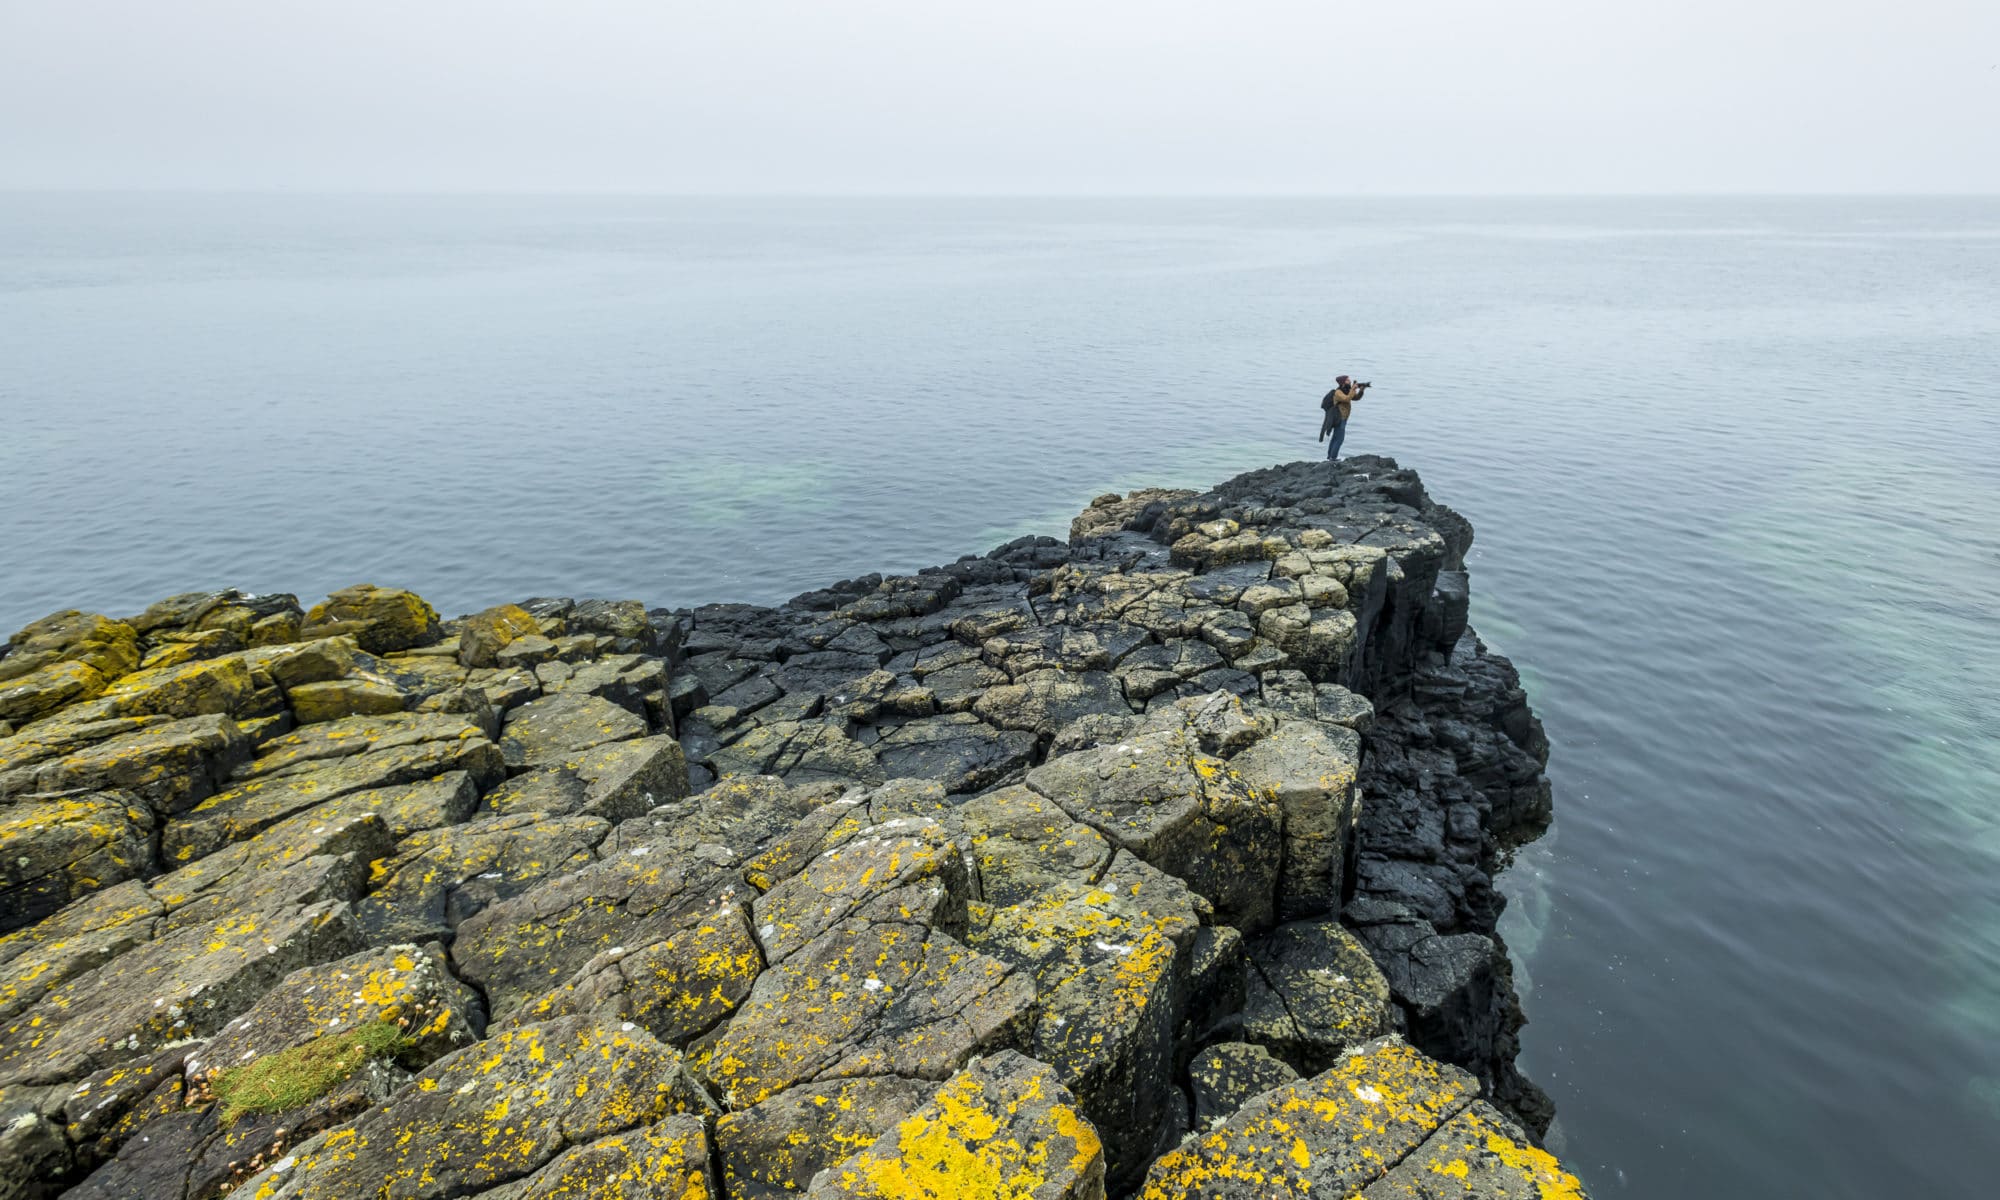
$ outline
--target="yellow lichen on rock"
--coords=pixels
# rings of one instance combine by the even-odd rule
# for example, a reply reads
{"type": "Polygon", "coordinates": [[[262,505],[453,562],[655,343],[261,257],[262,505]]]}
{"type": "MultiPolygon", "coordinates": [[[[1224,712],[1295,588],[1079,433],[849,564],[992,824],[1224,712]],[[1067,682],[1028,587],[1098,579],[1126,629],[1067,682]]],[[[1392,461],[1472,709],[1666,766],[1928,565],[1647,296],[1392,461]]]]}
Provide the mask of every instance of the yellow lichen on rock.
{"type": "Polygon", "coordinates": [[[1387,1038],[1369,1044],[1318,1076],[1274,1089],[1248,1103],[1220,1128],[1162,1157],[1151,1167],[1143,1194],[1146,1200],[1253,1200],[1352,1195],[1374,1182],[1473,1099],[1478,1083],[1464,1072],[1429,1059],[1399,1039],[1387,1038]]]}
{"type": "Polygon", "coordinates": [[[1100,1200],[1104,1195],[1105,1157],[1095,1129],[1077,1113],[1074,1099],[1049,1067],[1011,1051],[971,1064],[941,1087],[928,1103],[863,1152],[819,1175],[809,1194],[815,1200],[830,1200],[834,1197],[873,1197],[882,1200],[1100,1200]]]}

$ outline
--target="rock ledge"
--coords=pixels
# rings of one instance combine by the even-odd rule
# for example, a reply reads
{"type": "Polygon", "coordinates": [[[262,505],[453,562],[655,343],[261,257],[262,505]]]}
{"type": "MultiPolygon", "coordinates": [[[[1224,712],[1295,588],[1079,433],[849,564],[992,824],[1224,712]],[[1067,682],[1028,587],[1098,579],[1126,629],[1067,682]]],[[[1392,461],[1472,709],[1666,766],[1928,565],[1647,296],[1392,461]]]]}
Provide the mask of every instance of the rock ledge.
{"type": "Polygon", "coordinates": [[[915,575],[851,579],[777,605],[647,611],[639,602],[532,598],[447,622],[413,593],[360,584],[308,610],[294,598],[225,591],[174,596],[129,619],[62,611],[17,632],[0,653],[0,1197],[483,1197],[1033,1197],[1580,1197],[1581,1185],[1535,1145],[1551,1111],[1513,1066],[1519,1024],[1491,875],[1548,820],[1547,747],[1511,668],[1466,625],[1468,525],[1389,459],[1252,471],[1205,493],[1159,490],[1099,497],[1060,540],[1031,537],[915,575]],[[397,1048],[296,1109],[223,1120],[214,1092],[233,1067],[384,1020],[404,1029],[397,1048]]]}

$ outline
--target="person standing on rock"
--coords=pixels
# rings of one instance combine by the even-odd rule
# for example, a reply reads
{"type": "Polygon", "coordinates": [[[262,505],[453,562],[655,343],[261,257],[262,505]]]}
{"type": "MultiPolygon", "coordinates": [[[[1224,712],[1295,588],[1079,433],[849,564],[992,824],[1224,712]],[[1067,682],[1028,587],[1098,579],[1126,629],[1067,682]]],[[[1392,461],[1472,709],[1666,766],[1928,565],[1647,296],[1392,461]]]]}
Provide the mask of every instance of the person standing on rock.
{"type": "Polygon", "coordinates": [[[1336,388],[1328,392],[1320,404],[1325,414],[1319,436],[1323,440],[1328,440],[1327,461],[1337,461],[1352,403],[1359,398],[1371,383],[1351,381],[1349,376],[1343,374],[1336,378],[1336,388]]]}

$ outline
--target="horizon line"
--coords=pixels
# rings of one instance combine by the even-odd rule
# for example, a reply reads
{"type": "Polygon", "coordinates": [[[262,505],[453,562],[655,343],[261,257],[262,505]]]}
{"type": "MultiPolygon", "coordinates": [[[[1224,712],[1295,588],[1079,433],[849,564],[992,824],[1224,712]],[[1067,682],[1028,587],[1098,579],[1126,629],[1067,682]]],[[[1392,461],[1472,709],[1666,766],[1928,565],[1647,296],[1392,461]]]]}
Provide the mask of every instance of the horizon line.
{"type": "Polygon", "coordinates": [[[201,186],[150,186],[0,185],[0,195],[81,195],[283,196],[523,198],[607,198],[714,200],[1416,200],[1465,199],[2000,199],[2000,191],[1685,190],[1681,191],[1418,191],[1348,192],[1275,190],[1262,192],[1132,191],[989,191],[955,190],[869,191],[608,189],[288,186],[209,187],[201,186]]]}

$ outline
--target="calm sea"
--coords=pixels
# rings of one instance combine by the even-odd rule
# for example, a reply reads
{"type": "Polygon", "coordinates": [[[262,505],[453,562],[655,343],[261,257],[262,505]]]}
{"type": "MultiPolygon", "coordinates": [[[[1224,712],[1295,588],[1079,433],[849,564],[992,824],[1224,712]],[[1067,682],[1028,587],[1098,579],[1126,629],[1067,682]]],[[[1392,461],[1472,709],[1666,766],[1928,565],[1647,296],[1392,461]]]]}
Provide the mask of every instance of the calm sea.
{"type": "Polygon", "coordinates": [[[2000,1143],[2000,200],[796,201],[0,195],[0,627],[71,605],[123,614],[174,591],[225,585],[317,595],[361,579],[415,587],[450,613],[544,593],[634,596],[657,604],[778,599],[840,577],[941,562],[1025,532],[1057,533],[1091,495],[1140,484],[1206,485],[1253,466],[1316,454],[1317,398],[1342,370],[1374,381],[1347,448],[1395,455],[1475,521],[1476,622],[1521,667],[1553,740],[1559,823],[1503,880],[1530,1017],[1523,1064],[1559,1102],[1558,1145],[1601,1197],[1989,1196],[2000,1143]]]}

